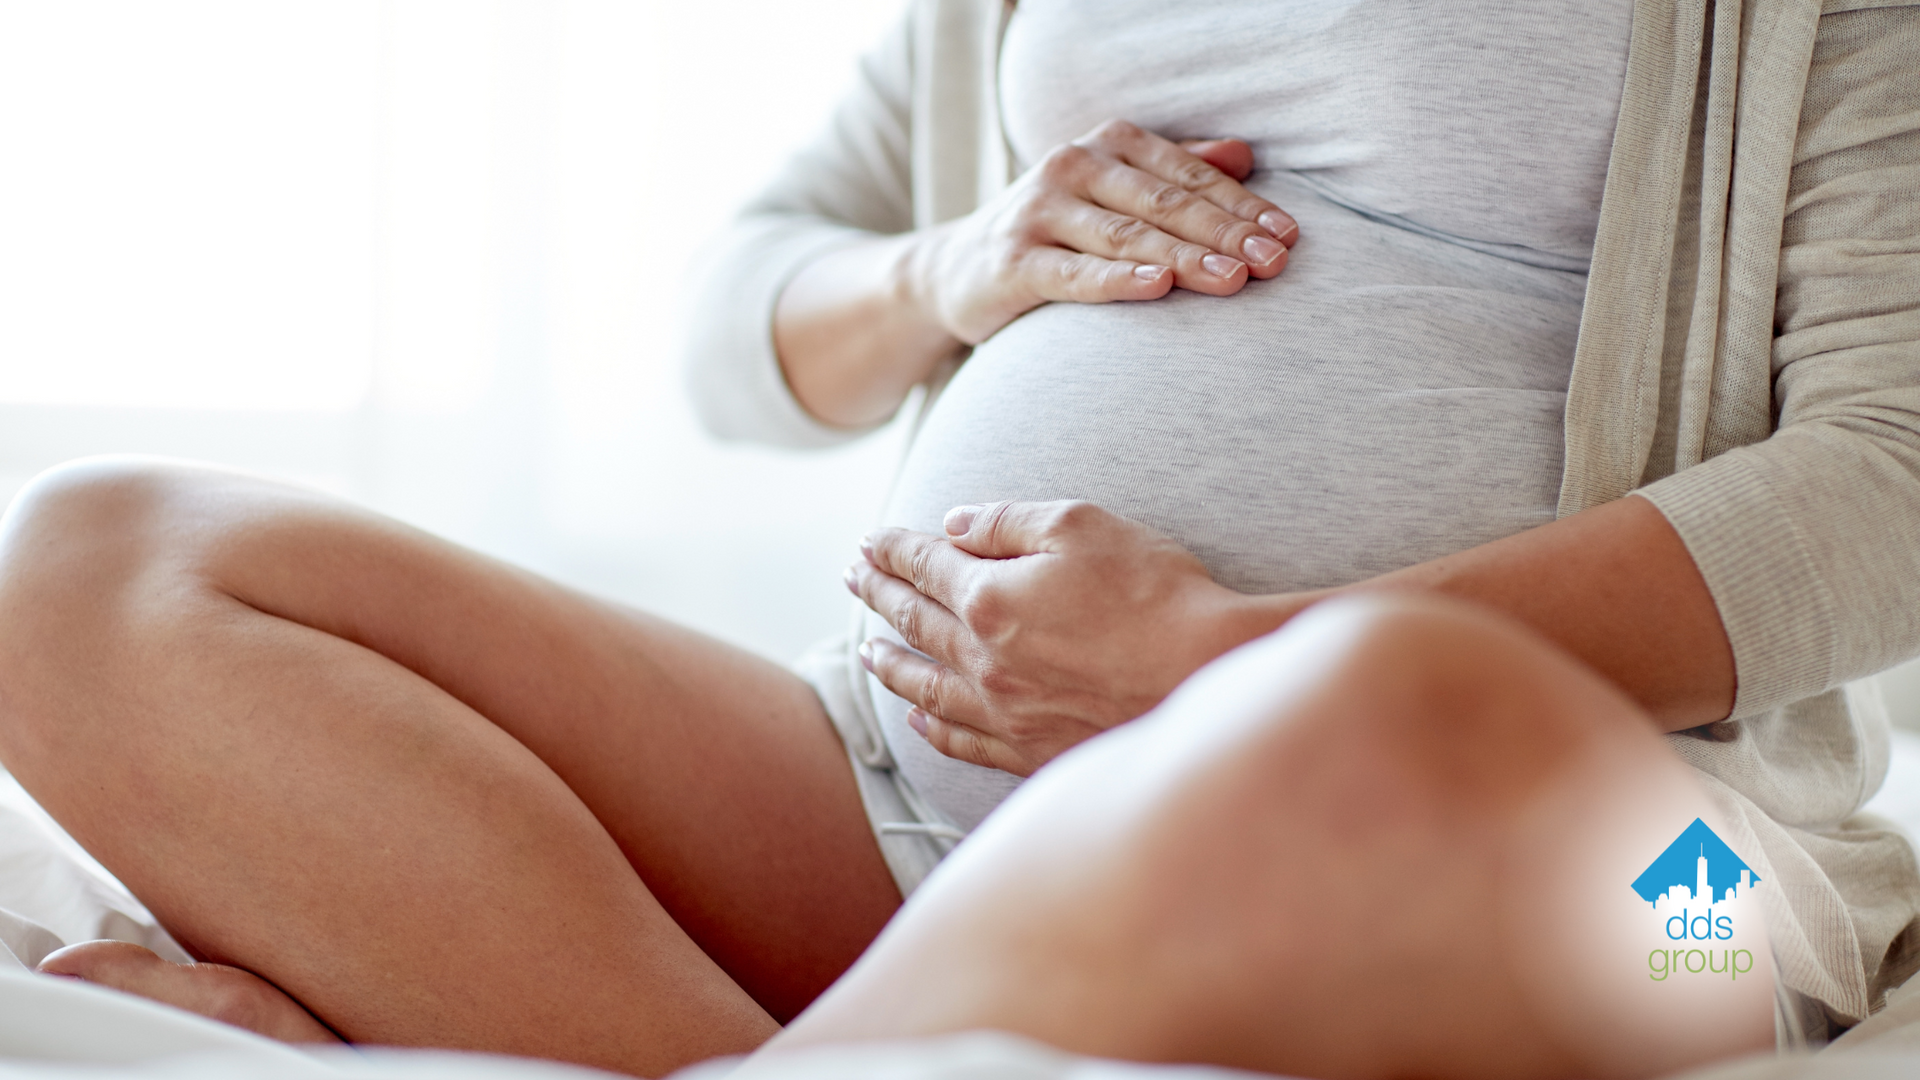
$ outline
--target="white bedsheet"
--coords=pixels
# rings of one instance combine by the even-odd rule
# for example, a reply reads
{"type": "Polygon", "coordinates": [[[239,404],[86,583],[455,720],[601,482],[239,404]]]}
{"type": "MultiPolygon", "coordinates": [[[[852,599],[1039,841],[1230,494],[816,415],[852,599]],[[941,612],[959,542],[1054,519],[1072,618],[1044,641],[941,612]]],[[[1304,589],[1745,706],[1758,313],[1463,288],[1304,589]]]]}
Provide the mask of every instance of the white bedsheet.
{"type": "MultiPolygon", "coordinates": [[[[343,1077],[385,1080],[584,1080],[609,1074],[546,1062],[459,1053],[340,1050],[309,1054],[141,1000],[59,980],[16,974],[0,976],[0,1080],[336,1080],[343,1077]]],[[[676,1073],[671,1080],[1245,1080],[1252,1074],[1204,1067],[1143,1065],[1080,1057],[998,1033],[972,1033],[942,1038],[821,1048],[788,1056],[711,1062],[676,1073]]],[[[1787,1058],[1759,1055],[1684,1074],[1674,1080],[1905,1080],[1920,1074],[1920,1045],[1891,1042],[1834,1048],[1817,1055],[1787,1058]]]]}
{"type": "MultiPolygon", "coordinates": [[[[0,1080],[81,1080],[85,1078],[241,1080],[351,1076],[405,1080],[469,1077],[479,1080],[563,1080],[604,1074],[546,1063],[475,1055],[345,1051],[312,1055],[146,1000],[79,983],[33,975],[29,969],[45,954],[67,943],[104,937],[137,942],[177,960],[187,957],[139,903],[55,825],[11,778],[0,770],[0,1080]]],[[[1000,1034],[977,1034],[940,1039],[829,1048],[789,1057],[710,1063],[676,1074],[676,1080],[1228,1080],[1247,1075],[1214,1069],[1140,1066],[1078,1057],[1000,1034]]],[[[1757,1057],[1686,1074],[1686,1080],[1904,1080],[1920,1076],[1920,985],[1896,992],[1889,1007],[1818,1055],[1800,1058],[1757,1057]]],[[[1920,735],[1896,730],[1887,784],[1866,809],[1900,823],[1911,837],[1920,836],[1920,735]]]]}

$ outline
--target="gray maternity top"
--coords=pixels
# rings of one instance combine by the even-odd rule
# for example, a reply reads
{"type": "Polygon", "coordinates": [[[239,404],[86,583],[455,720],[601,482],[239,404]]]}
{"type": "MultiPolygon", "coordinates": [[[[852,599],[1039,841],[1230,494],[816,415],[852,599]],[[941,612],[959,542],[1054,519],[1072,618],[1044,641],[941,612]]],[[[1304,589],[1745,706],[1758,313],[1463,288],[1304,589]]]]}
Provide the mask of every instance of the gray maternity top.
{"type": "MultiPolygon", "coordinates": [[[[1303,231],[1284,274],[1225,299],[1182,292],[1143,304],[1042,306],[976,348],[925,421],[884,515],[886,523],[935,532],[951,506],[1002,499],[1085,499],[1163,530],[1199,555],[1220,583],[1251,593],[1343,585],[1552,521],[1561,482],[1563,408],[1625,67],[1631,0],[1545,5],[1526,0],[1019,0],[1001,52],[1002,122],[1020,164],[1119,116],[1175,139],[1234,135],[1252,144],[1258,168],[1248,187],[1294,214],[1303,231]]],[[[873,683],[881,729],[904,777],[951,824],[971,829],[1019,780],[940,756],[904,723],[906,704],[873,683]]],[[[874,616],[868,634],[892,633],[874,616]]]]}

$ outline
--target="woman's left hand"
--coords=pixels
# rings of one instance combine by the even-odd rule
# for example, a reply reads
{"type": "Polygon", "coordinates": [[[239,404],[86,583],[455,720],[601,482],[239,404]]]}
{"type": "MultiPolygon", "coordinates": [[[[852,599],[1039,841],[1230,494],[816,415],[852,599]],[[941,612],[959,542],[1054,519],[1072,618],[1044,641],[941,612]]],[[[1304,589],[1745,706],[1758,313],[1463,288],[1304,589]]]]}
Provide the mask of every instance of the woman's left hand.
{"type": "Polygon", "coordinates": [[[1229,649],[1278,625],[1271,606],[1216,584],[1196,557],[1162,534],[1085,502],[1004,502],[955,509],[945,517],[946,538],[899,529],[879,529],[861,546],[867,560],[848,569],[847,585],[919,654],[881,637],[862,644],[861,659],[882,683],[913,706],[907,720],[935,749],[953,758],[1026,776],[1067,748],[1151,709],[1194,670],[1229,649]]]}

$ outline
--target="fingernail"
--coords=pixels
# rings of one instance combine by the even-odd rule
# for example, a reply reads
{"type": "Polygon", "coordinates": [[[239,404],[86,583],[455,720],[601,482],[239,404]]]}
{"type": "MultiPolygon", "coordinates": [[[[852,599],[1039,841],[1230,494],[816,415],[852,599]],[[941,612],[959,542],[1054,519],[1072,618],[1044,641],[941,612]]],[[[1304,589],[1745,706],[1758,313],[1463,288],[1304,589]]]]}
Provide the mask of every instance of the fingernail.
{"type": "Polygon", "coordinates": [[[859,593],[857,568],[849,565],[843,576],[843,580],[850,593],[858,597],[859,593]]]}
{"type": "Polygon", "coordinates": [[[919,707],[911,707],[906,715],[906,722],[913,730],[924,738],[927,734],[928,726],[928,714],[919,707]]]}
{"type": "Polygon", "coordinates": [[[969,531],[976,515],[982,508],[976,505],[955,507],[946,514],[943,524],[944,530],[950,536],[961,536],[969,531]]]}
{"type": "Polygon", "coordinates": [[[1243,251],[1253,264],[1265,266],[1273,262],[1284,254],[1286,249],[1275,240],[1262,236],[1256,235],[1248,238],[1242,245],[1243,251]]]}
{"type": "Polygon", "coordinates": [[[858,656],[864,668],[872,673],[874,667],[873,658],[873,646],[871,640],[861,642],[857,652],[858,656]]]}
{"type": "Polygon", "coordinates": [[[1298,228],[1297,222],[1289,216],[1279,211],[1269,210],[1261,213],[1257,218],[1258,222],[1278,240],[1284,244],[1291,246],[1293,238],[1297,238],[1298,228]]]}
{"type": "Polygon", "coordinates": [[[858,549],[865,559],[871,563],[873,560],[873,548],[870,536],[862,536],[858,545],[858,549]]]}
{"type": "Polygon", "coordinates": [[[1238,261],[1218,254],[1208,254],[1201,259],[1202,267],[1212,274],[1224,278],[1230,278],[1244,265],[1238,261]]]}
{"type": "Polygon", "coordinates": [[[1156,283],[1168,272],[1166,267],[1155,265],[1141,265],[1134,268],[1133,273],[1137,278],[1150,283],[1156,283]]]}

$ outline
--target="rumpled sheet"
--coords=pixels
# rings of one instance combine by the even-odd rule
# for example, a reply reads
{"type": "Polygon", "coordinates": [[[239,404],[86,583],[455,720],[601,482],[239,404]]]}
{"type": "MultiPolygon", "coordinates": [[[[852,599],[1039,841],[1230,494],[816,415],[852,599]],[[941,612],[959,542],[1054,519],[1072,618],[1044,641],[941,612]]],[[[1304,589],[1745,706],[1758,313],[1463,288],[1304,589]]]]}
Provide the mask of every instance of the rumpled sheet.
{"type": "MultiPolygon", "coordinates": [[[[552,1063],[474,1054],[380,1050],[301,1051],[150,1002],[81,984],[24,974],[0,975],[0,1080],[335,1080],[342,1077],[385,1080],[585,1080],[610,1074],[552,1063]]],[[[709,1062],[676,1073],[670,1080],[1243,1080],[1253,1074],[1205,1067],[1142,1065],[1069,1055],[1033,1042],[998,1033],[980,1032],[931,1039],[817,1048],[789,1055],[709,1062]]],[[[1688,1073],[1674,1080],[1905,1080],[1920,1074],[1920,1039],[1913,1036],[1920,1008],[1907,1021],[1855,1046],[1838,1043],[1820,1054],[1786,1058],[1760,1055],[1688,1073]]]]}

